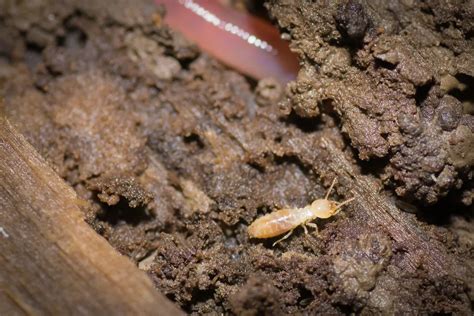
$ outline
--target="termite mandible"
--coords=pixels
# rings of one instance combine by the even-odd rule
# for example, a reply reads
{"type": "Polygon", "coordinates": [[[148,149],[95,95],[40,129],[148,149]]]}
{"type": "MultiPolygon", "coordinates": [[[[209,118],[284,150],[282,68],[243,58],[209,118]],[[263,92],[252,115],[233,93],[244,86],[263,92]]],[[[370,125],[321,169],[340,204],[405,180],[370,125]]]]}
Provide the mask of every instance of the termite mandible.
{"type": "Polygon", "coordinates": [[[324,199],[318,199],[309,205],[302,208],[282,209],[263,216],[255,220],[248,228],[248,233],[251,238],[271,238],[282,234],[288,232],[285,236],[273,243],[273,246],[290,236],[295,228],[301,225],[303,227],[305,234],[309,234],[306,226],[314,227],[317,232],[317,225],[311,222],[319,217],[325,219],[335,215],[340,211],[342,206],[354,200],[355,196],[341,203],[330,200],[328,198],[336,182],[336,177],[332,183],[324,199]]]}

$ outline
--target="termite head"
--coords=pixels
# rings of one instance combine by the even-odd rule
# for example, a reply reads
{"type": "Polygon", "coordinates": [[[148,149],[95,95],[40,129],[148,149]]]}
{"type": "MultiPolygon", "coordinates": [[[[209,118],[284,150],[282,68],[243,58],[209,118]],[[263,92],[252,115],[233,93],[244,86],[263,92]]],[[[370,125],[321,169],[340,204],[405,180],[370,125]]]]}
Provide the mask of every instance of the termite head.
{"type": "Polygon", "coordinates": [[[337,212],[338,208],[337,203],[333,201],[325,199],[318,199],[313,202],[310,207],[313,214],[316,218],[324,218],[322,219],[328,218],[332,216],[337,212]]]}
{"type": "Polygon", "coordinates": [[[340,203],[326,199],[320,199],[316,200],[311,204],[310,209],[312,213],[315,218],[324,218],[322,219],[328,218],[338,213],[343,205],[347,204],[355,199],[355,197],[353,197],[341,203],[340,203]]]}

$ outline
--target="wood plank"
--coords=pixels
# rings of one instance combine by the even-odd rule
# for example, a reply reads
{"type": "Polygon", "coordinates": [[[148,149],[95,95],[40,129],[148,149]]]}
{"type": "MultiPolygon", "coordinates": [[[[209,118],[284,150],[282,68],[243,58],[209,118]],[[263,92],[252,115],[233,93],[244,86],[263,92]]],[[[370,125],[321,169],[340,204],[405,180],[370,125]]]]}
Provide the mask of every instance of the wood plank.
{"type": "Polygon", "coordinates": [[[59,178],[21,134],[15,131],[10,123],[0,114],[0,315],[45,314],[66,315],[152,315],[177,315],[183,313],[154,288],[151,281],[126,258],[117,253],[106,241],[92,230],[83,220],[79,207],[81,203],[72,188],[59,178]]]}

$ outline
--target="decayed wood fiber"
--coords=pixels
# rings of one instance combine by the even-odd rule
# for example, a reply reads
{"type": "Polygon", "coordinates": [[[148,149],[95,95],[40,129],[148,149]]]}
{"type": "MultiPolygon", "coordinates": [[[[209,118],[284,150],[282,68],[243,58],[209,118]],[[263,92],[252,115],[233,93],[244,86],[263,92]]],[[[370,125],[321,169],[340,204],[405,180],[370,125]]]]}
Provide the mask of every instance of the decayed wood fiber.
{"type": "Polygon", "coordinates": [[[44,161],[26,141],[23,136],[16,132],[4,117],[0,118],[0,315],[30,314],[73,315],[126,314],[149,314],[176,315],[181,312],[154,289],[149,279],[124,257],[120,256],[105,240],[98,235],[83,221],[79,207],[81,203],[73,190],[48,167],[44,161]]]}

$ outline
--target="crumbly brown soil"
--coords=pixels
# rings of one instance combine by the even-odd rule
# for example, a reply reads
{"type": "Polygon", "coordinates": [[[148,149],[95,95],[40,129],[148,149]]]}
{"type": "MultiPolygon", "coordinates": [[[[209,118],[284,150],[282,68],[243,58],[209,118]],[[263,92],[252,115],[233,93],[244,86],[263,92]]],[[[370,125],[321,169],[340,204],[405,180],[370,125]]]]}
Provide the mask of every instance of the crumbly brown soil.
{"type": "Polygon", "coordinates": [[[474,152],[474,69],[474,7],[472,1],[340,1],[320,2],[274,0],[267,4],[272,14],[289,34],[293,47],[299,54],[304,63],[297,80],[288,86],[288,99],[284,106],[286,112],[294,111],[301,117],[314,118],[328,111],[335,111],[340,121],[341,130],[356,150],[359,158],[366,161],[376,161],[379,167],[377,173],[387,187],[393,188],[397,194],[405,199],[435,203],[452,191],[457,189],[467,205],[472,205],[474,152]]]}
{"type": "Polygon", "coordinates": [[[269,78],[255,84],[227,69],[162,24],[162,12],[151,0],[123,1],[50,1],[0,2],[0,88],[6,114],[53,167],[91,205],[85,212],[86,220],[117,249],[149,274],[158,289],[189,313],[267,314],[306,313],[472,313],[473,226],[467,205],[472,205],[473,123],[473,7],[469,2],[449,1],[424,3],[380,1],[376,7],[366,2],[332,2],[326,6],[307,1],[271,1],[268,6],[302,58],[303,68],[295,82],[285,89],[269,78]],[[249,240],[245,229],[256,217],[281,207],[301,207],[322,196],[335,175],[339,180],[332,198],[340,201],[355,195],[357,199],[334,218],[319,222],[320,235],[305,235],[300,229],[276,247],[271,247],[273,240],[249,240]]]}

